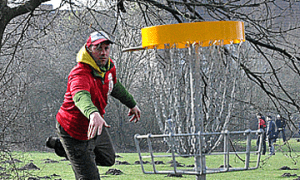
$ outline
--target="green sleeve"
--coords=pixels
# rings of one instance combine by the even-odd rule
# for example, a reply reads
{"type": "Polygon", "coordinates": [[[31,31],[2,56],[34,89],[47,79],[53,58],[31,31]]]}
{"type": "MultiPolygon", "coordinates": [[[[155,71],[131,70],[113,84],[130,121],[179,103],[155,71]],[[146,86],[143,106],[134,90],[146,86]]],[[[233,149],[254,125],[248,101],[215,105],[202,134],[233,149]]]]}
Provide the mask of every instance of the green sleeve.
{"type": "Polygon", "coordinates": [[[113,91],[112,89],[111,96],[112,96],[117,99],[123,104],[127,106],[129,108],[133,108],[136,104],[136,103],[133,97],[119,81],[117,79],[117,83],[114,86],[113,91]]]}
{"type": "Polygon", "coordinates": [[[98,112],[98,110],[96,106],[93,103],[91,99],[91,94],[87,91],[83,90],[78,92],[74,95],[73,100],[75,104],[75,105],[84,115],[86,117],[89,119],[91,113],[92,114],[94,112],[98,112]]]}

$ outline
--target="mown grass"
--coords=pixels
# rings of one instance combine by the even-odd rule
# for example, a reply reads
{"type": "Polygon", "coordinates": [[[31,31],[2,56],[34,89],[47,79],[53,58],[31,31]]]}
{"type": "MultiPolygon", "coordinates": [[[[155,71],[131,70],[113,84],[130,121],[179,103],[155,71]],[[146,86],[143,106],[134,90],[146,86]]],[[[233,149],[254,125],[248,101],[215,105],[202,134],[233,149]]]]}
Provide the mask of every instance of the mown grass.
{"type": "MultiPolygon", "coordinates": [[[[278,140],[276,148],[277,151],[275,156],[267,156],[269,155],[262,156],[260,166],[258,169],[254,170],[229,172],[225,173],[207,174],[205,179],[220,180],[234,180],[239,179],[243,180],[252,179],[258,180],[291,179],[295,179],[298,177],[280,177],[285,173],[296,174],[300,177],[300,170],[279,170],[282,166],[287,166],[293,169],[300,169],[300,143],[294,139],[290,140],[288,145],[284,145],[278,140]],[[289,152],[290,148],[294,150],[294,152],[289,152]]],[[[19,176],[34,177],[38,177],[41,179],[53,179],[71,180],[75,179],[71,166],[69,161],[64,161],[64,159],[57,156],[53,153],[45,152],[14,152],[14,158],[17,158],[23,162],[16,163],[16,167],[21,167],[29,163],[32,163],[41,169],[37,170],[18,171],[19,177],[14,176],[15,179],[23,179],[19,176]],[[47,163],[49,160],[56,161],[51,163],[47,163]]],[[[139,158],[137,153],[117,153],[122,157],[115,159],[122,162],[126,161],[131,165],[115,165],[111,167],[98,167],[101,174],[101,179],[126,180],[139,180],[143,179],[147,180],[170,179],[196,179],[196,175],[183,175],[183,177],[167,177],[167,174],[142,174],[141,165],[134,163],[139,160],[139,158]],[[122,171],[123,175],[116,175],[104,174],[110,169],[117,169],[122,171]]],[[[206,156],[206,163],[208,168],[216,168],[223,164],[223,156],[220,155],[216,156],[206,156]]],[[[156,158],[155,160],[164,162],[166,164],[156,165],[157,170],[174,170],[167,162],[173,160],[169,157],[162,158],[156,158]]],[[[230,165],[233,167],[243,167],[244,165],[241,159],[244,160],[244,156],[242,154],[240,158],[235,155],[230,155],[230,165]]],[[[187,169],[186,166],[194,164],[194,158],[185,158],[179,157],[175,159],[180,163],[186,165],[180,169],[187,169]]],[[[153,167],[149,164],[145,164],[146,171],[151,171],[153,167]]],[[[256,160],[257,156],[253,154],[253,157],[251,154],[251,162],[256,160]]],[[[255,166],[255,163],[250,163],[251,167],[255,166]]],[[[142,159],[145,161],[151,161],[151,159],[142,159]]],[[[166,153],[159,153],[164,155],[166,153]]]]}

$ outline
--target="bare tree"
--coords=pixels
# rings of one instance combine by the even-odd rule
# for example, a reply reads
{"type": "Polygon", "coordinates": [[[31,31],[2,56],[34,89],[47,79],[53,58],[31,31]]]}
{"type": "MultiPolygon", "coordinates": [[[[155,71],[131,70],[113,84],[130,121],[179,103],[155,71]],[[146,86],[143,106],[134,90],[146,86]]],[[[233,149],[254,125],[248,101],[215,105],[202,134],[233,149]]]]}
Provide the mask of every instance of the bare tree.
{"type": "MultiPolygon", "coordinates": [[[[147,26],[174,23],[179,23],[201,21],[217,21],[229,20],[242,21],[245,23],[246,41],[241,48],[245,50],[238,51],[238,60],[232,51],[226,48],[222,54],[231,60],[224,62],[212,62],[220,65],[224,63],[224,67],[217,69],[219,73],[226,69],[226,65],[238,72],[239,76],[233,76],[233,81],[227,81],[226,77],[230,80],[229,76],[223,76],[218,79],[218,74],[212,68],[210,72],[213,76],[206,74],[202,74],[201,87],[205,87],[202,92],[200,97],[203,101],[197,104],[203,103],[198,111],[193,111],[187,107],[189,103],[183,103],[186,109],[184,113],[185,117],[177,116],[180,109],[180,98],[185,96],[179,92],[189,92],[185,90],[180,91],[181,84],[178,76],[171,73],[178,72],[179,67],[172,67],[180,64],[180,62],[170,63],[170,57],[178,52],[172,52],[170,56],[167,49],[163,58],[156,58],[159,62],[153,63],[150,71],[154,72],[146,78],[154,87],[152,97],[154,98],[153,103],[156,110],[156,118],[159,122],[160,128],[163,129],[163,123],[169,116],[174,117],[176,123],[182,123],[183,119],[187,119],[187,126],[196,129],[200,125],[193,121],[193,116],[200,111],[203,116],[197,116],[204,118],[205,131],[218,131],[226,129],[234,129],[249,128],[256,112],[261,112],[267,115],[272,115],[281,114],[289,119],[290,126],[297,128],[296,123],[299,112],[299,96],[295,91],[298,85],[294,83],[299,81],[299,45],[296,43],[299,38],[299,26],[298,22],[299,6],[299,2],[295,1],[291,2],[281,1],[272,2],[266,1],[228,1],[224,2],[208,1],[158,1],[128,0],[125,4],[125,10],[127,4],[137,3],[141,11],[141,14],[147,26]],[[219,80],[216,82],[223,82],[230,83],[217,87],[211,86],[215,79],[219,80]],[[236,66],[230,65],[231,61],[235,61],[236,66]],[[217,98],[221,102],[215,101],[217,98]],[[242,126],[239,124],[245,124],[246,126],[242,126]],[[241,67],[241,71],[237,70],[241,67]]],[[[178,124],[178,132],[182,132],[182,125],[178,124]]],[[[296,132],[291,132],[290,137],[294,136],[296,132]]],[[[179,54],[177,60],[182,60],[179,54]]],[[[185,130],[185,132],[191,132],[191,130],[185,130]]]]}
{"type": "MultiPolygon", "coordinates": [[[[33,127],[45,124],[52,129],[46,132],[47,135],[54,132],[54,119],[64,88],[64,81],[71,66],[67,60],[74,63],[77,49],[85,42],[87,34],[95,30],[104,30],[116,39],[113,56],[119,70],[120,80],[138,99],[144,114],[145,124],[140,123],[139,133],[157,132],[158,126],[162,133],[165,128],[164,122],[169,116],[177,122],[177,132],[192,132],[200,129],[189,129],[191,124],[196,127],[199,122],[191,120],[194,113],[202,114],[204,131],[219,131],[223,129],[238,129],[253,128],[254,114],[259,111],[267,115],[281,114],[289,119],[289,125],[295,129],[299,107],[299,85],[294,82],[299,82],[299,26],[298,22],[299,2],[276,1],[225,1],[227,2],[188,0],[134,0],[114,1],[116,0],[90,2],[72,1],[67,10],[61,10],[56,13],[52,11],[35,11],[42,1],[30,0],[21,5],[17,4],[9,6],[6,1],[1,1],[0,22],[1,52],[1,74],[0,79],[1,93],[5,95],[1,100],[1,119],[5,125],[4,130],[10,129],[12,124],[16,125],[16,131],[22,123],[14,124],[15,120],[23,118],[32,119],[26,123],[33,127]],[[141,45],[139,29],[148,26],[177,23],[204,21],[222,21],[225,20],[243,21],[245,24],[246,42],[237,47],[209,49],[217,54],[213,55],[198,47],[204,54],[201,58],[201,74],[196,75],[202,78],[198,86],[202,87],[201,94],[198,98],[201,108],[193,112],[188,105],[191,91],[187,88],[190,82],[186,75],[193,67],[185,52],[172,49],[167,52],[144,51],[127,53],[120,53],[121,48],[141,45]],[[39,67],[47,72],[24,63],[37,62],[39,58],[45,63],[39,67]],[[46,72],[52,76],[34,81],[35,76],[46,72]],[[30,49],[33,41],[35,51],[40,50],[46,54],[32,53],[30,49]],[[24,96],[24,92],[29,86],[31,91],[24,96]],[[31,106],[22,106],[29,102],[36,102],[31,106]],[[58,16],[60,21],[51,20],[58,16]],[[154,119],[158,120],[155,124],[151,123],[154,119]],[[45,20],[41,27],[41,19],[45,20]],[[174,59],[174,53],[179,59],[174,59]],[[35,100],[32,95],[38,95],[35,100]],[[40,86],[44,88],[31,88],[40,86]],[[38,58],[35,62],[33,57],[38,58]],[[171,74],[175,71],[181,72],[171,74]],[[163,82],[158,79],[163,78],[163,82]],[[53,79],[57,80],[49,83],[53,79]],[[55,86],[55,91],[51,90],[55,86]]],[[[126,109],[116,102],[111,105],[113,110],[108,110],[107,115],[113,125],[112,134],[121,145],[133,146],[129,137],[120,136],[129,132],[134,134],[133,128],[125,121],[126,109]]],[[[19,137],[24,136],[28,132],[22,131],[19,137]]]]}

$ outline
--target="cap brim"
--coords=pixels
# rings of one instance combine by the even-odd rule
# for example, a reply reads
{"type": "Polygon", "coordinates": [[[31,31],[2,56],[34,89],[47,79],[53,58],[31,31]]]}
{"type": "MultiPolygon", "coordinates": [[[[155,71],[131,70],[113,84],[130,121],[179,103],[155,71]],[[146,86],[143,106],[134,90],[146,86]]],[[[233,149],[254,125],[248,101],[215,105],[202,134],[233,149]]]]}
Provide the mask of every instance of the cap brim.
{"type": "Polygon", "coordinates": [[[99,39],[91,43],[93,46],[94,44],[94,46],[106,41],[107,41],[112,44],[114,43],[110,40],[106,39],[99,39]]]}
{"type": "Polygon", "coordinates": [[[122,52],[130,52],[134,51],[145,50],[145,48],[141,46],[136,46],[138,47],[131,47],[122,49],[122,52]]]}

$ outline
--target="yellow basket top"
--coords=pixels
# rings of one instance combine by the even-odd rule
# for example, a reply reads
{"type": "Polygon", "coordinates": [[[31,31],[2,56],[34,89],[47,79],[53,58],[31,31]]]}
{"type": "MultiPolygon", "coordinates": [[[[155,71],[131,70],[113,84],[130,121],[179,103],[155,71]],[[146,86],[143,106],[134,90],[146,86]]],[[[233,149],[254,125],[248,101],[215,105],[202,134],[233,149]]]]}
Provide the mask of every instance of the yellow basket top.
{"type": "Polygon", "coordinates": [[[235,43],[239,43],[245,41],[244,27],[244,23],[239,21],[208,21],[204,22],[184,23],[177,24],[163,25],[141,28],[142,38],[142,47],[144,48],[151,49],[155,48],[160,49],[165,49],[165,44],[169,44],[171,46],[176,45],[176,48],[186,48],[188,44],[198,43],[203,47],[214,45],[222,45],[235,43]]]}

